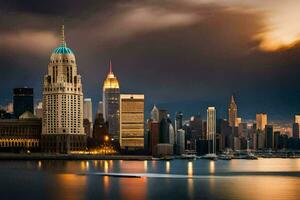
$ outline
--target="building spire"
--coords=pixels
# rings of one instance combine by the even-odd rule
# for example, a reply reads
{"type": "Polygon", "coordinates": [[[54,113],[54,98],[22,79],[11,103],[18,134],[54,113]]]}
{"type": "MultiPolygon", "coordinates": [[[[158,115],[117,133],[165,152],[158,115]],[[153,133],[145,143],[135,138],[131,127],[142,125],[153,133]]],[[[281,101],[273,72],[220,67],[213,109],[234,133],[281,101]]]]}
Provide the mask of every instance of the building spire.
{"type": "Polygon", "coordinates": [[[235,103],[234,96],[235,95],[231,95],[231,103],[235,103]]]}
{"type": "Polygon", "coordinates": [[[110,59],[109,72],[111,75],[112,73],[112,63],[110,59]]]}
{"type": "Polygon", "coordinates": [[[61,46],[66,47],[65,37],[64,30],[64,25],[62,25],[61,28],[61,46]]]}

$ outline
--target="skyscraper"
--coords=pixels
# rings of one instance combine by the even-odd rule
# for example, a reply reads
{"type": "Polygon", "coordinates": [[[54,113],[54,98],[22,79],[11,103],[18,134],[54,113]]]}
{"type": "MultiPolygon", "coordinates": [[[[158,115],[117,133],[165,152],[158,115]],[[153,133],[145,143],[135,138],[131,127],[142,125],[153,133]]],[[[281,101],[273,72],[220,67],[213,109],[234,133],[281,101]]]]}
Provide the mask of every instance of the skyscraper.
{"type": "Polygon", "coordinates": [[[293,138],[299,139],[299,124],[297,123],[293,123],[292,131],[293,133],[293,138]]]}
{"type": "Polygon", "coordinates": [[[228,109],[228,117],[229,125],[231,128],[232,126],[234,131],[234,126],[235,127],[239,125],[236,124],[237,112],[237,106],[235,102],[234,96],[232,94],[231,99],[228,109]]]}
{"type": "Polygon", "coordinates": [[[92,107],[92,102],[91,98],[86,98],[84,99],[83,108],[83,119],[87,121],[84,123],[84,127],[86,131],[85,132],[91,139],[92,137],[93,120],[92,107]]]}
{"type": "Polygon", "coordinates": [[[208,107],[207,112],[207,135],[209,144],[212,144],[212,146],[209,145],[209,147],[208,152],[211,153],[215,154],[216,152],[216,145],[215,147],[216,139],[216,111],[215,107],[208,107]]]}
{"type": "Polygon", "coordinates": [[[91,122],[93,121],[92,116],[92,102],[91,98],[86,98],[84,99],[83,108],[83,118],[86,119],[87,119],[91,122]]]}
{"type": "Polygon", "coordinates": [[[183,113],[181,112],[176,112],[175,119],[175,132],[178,132],[176,131],[183,128],[183,113]]]}
{"type": "Polygon", "coordinates": [[[82,150],[86,148],[86,137],[83,126],[83,94],[81,81],[81,77],[77,72],[77,68],[75,56],[72,50],[66,46],[64,31],[64,26],[62,26],[61,33],[61,42],[60,46],[53,50],[48,67],[48,73],[44,76],[43,91],[43,111],[42,134],[42,151],[49,152],[68,153],[72,151],[82,150]]]}
{"type": "Polygon", "coordinates": [[[109,72],[103,86],[103,105],[104,119],[108,122],[109,128],[109,133],[113,139],[119,141],[120,129],[119,125],[120,111],[120,90],[119,83],[116,77],[113,73],[112,70],[112,65],[110,61],[110,63],[109,72]]]}
{"type": "Polygon", "coordinates": [[[266,138],[266,148],[269,149],[273,149],[274,145],[273,129],[273,126],[271,125],[267,125],[265,126],[266,138]]]}
{"type": "Polygon", "coordinates": [[[123,149],[132,149],[132,150],[144,148],[144,95],[142,94],[121,94],[120,97],[120,147],[123,149]]]}
{"type": "Polygon", "coordinates": [[[267,114],[265,113],[259,113],[261,114],[256,114],[256,129],[262,131],[266,130],[265,129],[266,124],[267,126],[267,114]]]}
{"type": "Polygon", "coordinates": [[[22,88],[15,88],[13,91],[13,104],[14,116],[17,118],[25,112],[28,111],[32,113],[32,114],[34,113],[33,92],[33,88],[29,88],[26,87],[22,88]]]}

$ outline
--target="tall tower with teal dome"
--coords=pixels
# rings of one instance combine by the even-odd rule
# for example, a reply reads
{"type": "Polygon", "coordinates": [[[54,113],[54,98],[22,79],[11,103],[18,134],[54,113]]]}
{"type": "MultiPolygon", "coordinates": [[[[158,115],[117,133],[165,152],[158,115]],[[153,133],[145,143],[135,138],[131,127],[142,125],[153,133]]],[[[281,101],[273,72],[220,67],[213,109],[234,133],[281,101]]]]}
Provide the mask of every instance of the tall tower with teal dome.
{"type": "Polygon", "coordinates": [[[43,105],[42,138],[41,147],[44,152],[63,153],[68,153],[83,150],[86,148],[86,137],[83,126],[83,93],[82,89],[81,76],[78,74],[75,56],[72,50],[68,48],[65,39],[64,26],[61,27],[61,38],[60,45],[56,48],[52,52],[48,66],[48,71],[43,80],[43,105]]]}

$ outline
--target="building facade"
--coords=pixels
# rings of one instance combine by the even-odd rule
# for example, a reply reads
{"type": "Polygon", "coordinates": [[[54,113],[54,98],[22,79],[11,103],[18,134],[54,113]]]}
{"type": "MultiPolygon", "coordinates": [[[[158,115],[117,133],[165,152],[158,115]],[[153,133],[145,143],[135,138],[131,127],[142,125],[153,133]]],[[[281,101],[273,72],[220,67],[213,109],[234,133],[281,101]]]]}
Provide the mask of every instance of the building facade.
{"type": "Polygon", "coordinates": [[[64,34],[64,26],[62,26],[61,35],[61,44],[52,53],[48,67],[48,73],[44,76],[43,93],[43,104],[42,149],[44,152],[67,153],[74,151],[84,150],[86,147],[86,136],[84,132],[83,121],[83,94],[81,80],[81,76],[78,74],[75,56],[73,52],[66,44],[64,34]]]}
{"type": "Polygon", "coordinates": [[[120,129],[119,123],[120,117],[120,90],[119,83],[117,79],[117,78],[112,71],[112,65],[110,61],[110,63],[109,72],[103,86],[103,108],[104,118],[108,123],[109,129],[109,133],[114,140],[119,141],[120,129]]]}
{"type": "Polygon", "coordinates": [[[235,127],[239,125],[236,124],[237,114],[237,106],[235,102],[234,96],[232,94],[231,99],[228,109],[228,118],[229,126],[231,127],[235,127]]]}
{"type": "Polygon", "coordinates": [[[85,132],[88,137],[92,138],[93,121],[92,103],[92,99],[90,98],[86,98],[84,99],[83,108],[83,112],[84,126],[85,132]]]}
{"type": "Polygon", "coordinates": [[[207,137],[209,144],[213,144],[207,148],[209,148],[208,152],[211,153],[215,154],[216,152],[216,111],[215,107],[208,107],[207,112],[207,137]]]}
{"type": "Polygon", "coordinates": [[[40,151],[40,142],[42,126],[42,120],[33,116],[33,114],[27,111],[21,115],[19,119],[8,119],[0,120],[0,151],[4,152],[18,152],[27,150],[36,151],[40,151]]]}
{"type": "Polygon", "coordinates": [[[144,94],[121,94],[120,97],[120,145],[121,149],[143,149],[144,147],[144,94]]]}
{"type": "Polygon", "coordinates": [[[265,113],[258,113],[260,114],[256,114],[256,129],[262,131],[266,130],[265,129],[266,124],[267,126],[267,114],[265,113]]]}

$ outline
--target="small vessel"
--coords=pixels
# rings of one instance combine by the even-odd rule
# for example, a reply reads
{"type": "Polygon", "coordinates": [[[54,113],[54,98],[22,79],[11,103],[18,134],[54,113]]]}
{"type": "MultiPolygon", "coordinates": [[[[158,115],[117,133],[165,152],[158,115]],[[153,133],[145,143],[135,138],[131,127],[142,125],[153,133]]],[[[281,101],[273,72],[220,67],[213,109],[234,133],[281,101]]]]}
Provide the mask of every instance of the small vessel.
{"type": "Polygon", "coordinates": [[[202,155],[201,159],[213,160],[217,160],[218,158],[219,157],[215,154],[207,154],[203,156],[202,155]]]}
{"type": "Polygon", "coordinates": [[[197,155],[193,154],[183,154],[179,157],[182,159],[193,160],[195,160],[199,157],[197,155]]]}
{"type": "Polygon", "coordinates": [[[226,154],[220,154],[218,157],[218,159],[223,160],[232,160],[232,155],[226,154]]]}

